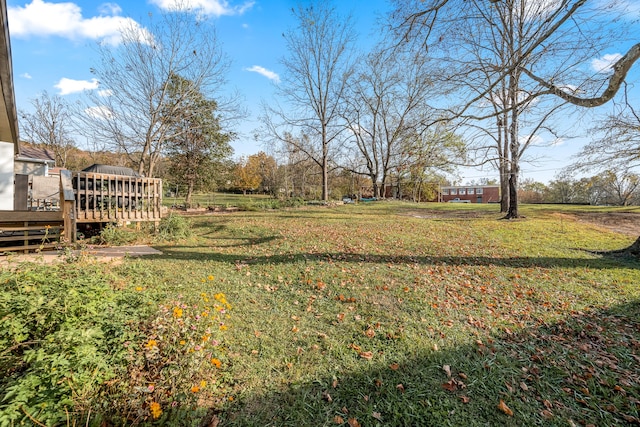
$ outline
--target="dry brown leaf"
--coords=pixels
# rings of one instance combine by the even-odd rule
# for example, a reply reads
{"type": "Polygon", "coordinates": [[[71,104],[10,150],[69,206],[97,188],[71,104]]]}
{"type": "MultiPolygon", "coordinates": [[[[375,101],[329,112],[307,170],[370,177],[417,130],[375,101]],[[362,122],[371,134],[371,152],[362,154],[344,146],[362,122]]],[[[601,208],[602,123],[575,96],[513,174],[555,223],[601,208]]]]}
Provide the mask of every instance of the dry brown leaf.
{"type": "Polygon", "coordinates": [[[505,402],[501,399],[498,405],[498,409],[510,417],[514,415],[513,411],[507,406],[505,402]]]}
{"type": "Polygon", "coordinates": [[[450,365],[444,365],[442,368],[443,370],[446,374],[448,378],[451,378],[451,370],[450,365]]]}
{"type": "Polygon", "coordinates": [[[375,336],[375,332],[373,328],[370,328],[366,330],[364,334],[369,338],[373,338],[375,336]]]}
{"type": "Polygon", "coordinates": [[[467,396],[460,396],[461,401],[465,404],[466,404],[470,402],[470,398],[467,396]]]}
{"type": "Polygon", "coordinates": [[[208,425],[208,427],[218,427],[220,420],[217,416],[218,415],[214,415],[208,425]]]}
{"type": "Polygon", "coordinates": [[[542,416],[545,420],[549,420],[553,418],[554,417],[552,412],[548,410],[542,410],[541,413],[542,416]]]}
{"type": "Polygon", "coordinates": [[[348,425],[351,427],[359,427],[361,426],[359,422],[358,422],[356,418],[349,418],[348,421],[348,425]]]}
{"type": "Polygon", "coordinates": [[[393,363],[389,365],[389,368],[394,371],[398,370],[399,368],[399,364],[397,363],[393,363]]]}
{"type": "Polygon", "coordinates": [[[340,416],[336,415],[333,419],[334,423],[340,425],[342,425],[344,423],[344,419],[340,416]]]}
{"type": "Polygon", "coordinates": [[[382,421],[382,416],[380,412],[372,412],[372,417],[382,422],[383,420],[382,421]]]}
{"type": "Polygon", "coordinates": [[[399,384],[395,387],[401,392],[404,393],[405,389],[403,385],[404,384],[399,384]]]}
{"type": "Polygon", "coordinates": [[[442,384],[442,388],[448,391],[452,392],[457,390],[457,384],[454,379],[442,384]]]}
{"type": "Polygon", "coordinates": [[[364,352],[360,352],[359,355],[360,357],[365,359],[370,360],[373,358],[373,353],[370,351],[362,351],[364,352]]]}
{"type": "Polygon", "coordinates": [[[520,382],[520,388],[524,391],[528,391],[528,387],[525,382],[520,382]]]}

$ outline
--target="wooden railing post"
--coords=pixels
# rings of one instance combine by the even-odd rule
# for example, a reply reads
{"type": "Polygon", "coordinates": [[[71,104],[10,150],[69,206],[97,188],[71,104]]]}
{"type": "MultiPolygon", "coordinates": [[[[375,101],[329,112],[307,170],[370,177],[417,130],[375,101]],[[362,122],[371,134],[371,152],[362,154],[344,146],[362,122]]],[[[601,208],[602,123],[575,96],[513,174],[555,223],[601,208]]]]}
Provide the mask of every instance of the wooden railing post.
{"type": "Polygon", "coordinates": [[[74,243],[76,240],[76,226],[75,203],[75,197],[72,182],[72,172],[67,170],[62,170],[60,176],[60,187],[61,207],[63,211],[64,231],[64,237],[68,243],[74,243]]]}

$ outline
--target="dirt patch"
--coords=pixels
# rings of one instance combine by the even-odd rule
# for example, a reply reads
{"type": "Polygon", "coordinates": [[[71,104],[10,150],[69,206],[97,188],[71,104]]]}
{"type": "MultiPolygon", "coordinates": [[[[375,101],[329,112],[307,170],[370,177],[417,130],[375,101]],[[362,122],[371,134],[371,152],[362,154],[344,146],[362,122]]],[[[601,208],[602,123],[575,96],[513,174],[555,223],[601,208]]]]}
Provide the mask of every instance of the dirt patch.
{"type": "Polygon", "coordinates": [[[567,217],[575,219],[576,221],[594,224],[609,230],[634,237],[640,236],[640,213],[624,212],[576,212],[569,214],[562,214],[567,217]]]}
{"type": "Polygon", "coordinates": [[[400,212],[401,215],[410,216],[417,218],[432,219],[470,219],[487,218],[496,217],[495,213],[460,210],[461,211],[450,211],[422,209],[422,210],[400,212]]]}
{"type": "MultiPolygon", "coordinates": [[[[640,236],[640,212],[556,212],[554,216],[562,217],[579,222],[588,223],[616,232],[634,237],[640,236]]],[[[410,210],[400,213],[403,215],[419,218],[445,220],[474,219],[485,218],[483,219],[498,218],[500,214],[483,212],[460,210],[410,210]]]]}

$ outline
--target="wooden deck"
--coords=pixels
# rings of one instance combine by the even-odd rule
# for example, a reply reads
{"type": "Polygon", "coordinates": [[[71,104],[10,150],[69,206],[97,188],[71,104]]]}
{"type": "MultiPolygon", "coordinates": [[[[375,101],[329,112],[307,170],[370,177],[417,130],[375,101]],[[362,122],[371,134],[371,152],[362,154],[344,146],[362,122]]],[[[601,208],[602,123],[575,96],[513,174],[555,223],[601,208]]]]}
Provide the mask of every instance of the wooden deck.
{"type": "Polygon", "coordinates": [[[73,172],[73,188],[75,203],[76,223],[142,221],[160,222],[162,213],[162,179],[103,174],[88,172],[73,172]]]}
{"type": "Polygon", "coordinates": [[[60,245],[60,241],[64,234],[64,224],[63,211],[31,212],[5,211],[0,211],[0,252],[27,252],[31,251],[52,249],[60,245]]]}
{"type": "Polygon", "coordinates": [[[0,253],[13,252],[25,252],[51,249],[59,246],[61,241],[75,242],[78,224],[96,223],[101,224],[151,221],[158,224],[162,217],[162,179],[103,174],[101,173],[63,171],[60,177],[60,202],[53,207],[45,206],[46,210],[0,211],[0,253]]]}

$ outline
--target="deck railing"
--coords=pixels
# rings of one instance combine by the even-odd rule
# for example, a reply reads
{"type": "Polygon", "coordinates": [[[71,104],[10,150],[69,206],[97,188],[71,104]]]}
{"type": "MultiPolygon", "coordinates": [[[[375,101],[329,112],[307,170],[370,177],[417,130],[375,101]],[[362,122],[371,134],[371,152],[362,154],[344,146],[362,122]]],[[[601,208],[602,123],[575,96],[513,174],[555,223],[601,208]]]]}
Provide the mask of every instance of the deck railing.
{"type": "Polygon", "coordinates": [[[79,223],[94,222],[141,221],[160,221],[162,210],[162,179],[115,175],[89,172],[73,172],[73,189],[75,196],[76,221],[79,223]]]}

